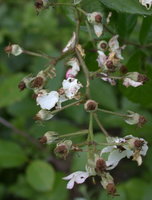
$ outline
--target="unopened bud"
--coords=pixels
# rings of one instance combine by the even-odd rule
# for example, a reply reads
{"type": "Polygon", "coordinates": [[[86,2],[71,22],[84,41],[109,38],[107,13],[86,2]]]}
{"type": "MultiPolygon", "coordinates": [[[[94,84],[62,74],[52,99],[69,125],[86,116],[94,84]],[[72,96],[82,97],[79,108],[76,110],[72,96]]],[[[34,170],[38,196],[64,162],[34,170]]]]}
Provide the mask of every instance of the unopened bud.
{"type": "Polygon", "coordinates": [[[101,23],[102,21],[102,16],[99,14],[98,13],[95,17],[95,21],[98,23],[101,23]]]}
{"type": "Polygon", "coordinates": [[[18,88],[21,90],[19,91],[23,91],[26,87],[26,85],[24,81],[22,81],[18,84],[18,88]]]}
{"type": "Polygon", "coordinates": [[[46,110],[42,110],[44,109],[40,110],[35,116],[34,119],[36,120],[40,120],[41,121],[42,120],[46,121],[51,119],[51,117],[52,119],[54,115],[52,115],[50,111],[46,110]]]}
{"type": "Polygon", "coordinates": [[[105,51],[106,50],[108,45],[107,46],[107,42],[103,40],[104,41],[100,41],[97,46],[98,48],[99,49],[103,51],[105,51]]]}
{"type": "Polygon", "coordinates": [[[126,74],[128,71],[127,67],[123,65],[120,67],[120,71],[122,74],[126,74]]]}
{"type": "Polygon", "coordinates": [[[96,163],[95,171],[98,173],[101,173],[106,170],[106,162],[102,159],[101,158],[97,160],[96,163]]]}
{"type": "Polygon", "coordinates": [[[134,141],[134,145],[136,149],[141,150],[143,145],[144,145],[144,141],[139,139],[137,139],[134,141]]]}
{"type": "Polygon", "coordinates": [[[21,54],[22,52],[23,54],[23,52],[22,48],[18,45],[16,44],[12,44],[14,45],[9,45],[6,47],[4,48],[6,49],[4,49],[6,53],[11,54],[15,56],[17,56],[21,54]]]}
{"type": "Polygon", "coordinates": [[[40,9],[43,8],[43,1],[41,0],[36,0],[34,6],[35,4],[36,9],[40,9]]]}
{"type": "Polygon", "coordinates": [[[92,100],[88,100],[84,105],[85,110],[89,112],[94,111],[96,111],[98,107],[98,103],[96,101],[92,100]]]}
{"type": "Polygon", "coordinates": [[[44,79],[43,78],[39,76],[40,77],[36,77],[31,83],[31,87],[34,88],[41,88],[39,87],[43,86],[44,82],[44,79]]]}
{"type": "Polygon", "coordinates": [[[114,183],[108,183],[108,186],[107,184],[106,189],[109,195],[113,195],[113,197],[116,193],[116,187],[114,183]]]}
{"type": "Polygon", "coordinates": [[[58,133],[51,131],[49,131],[45,133],[44,136],[39,139],[39,142],[42,144],[50,144],[54,142],[58,139],[58,133]]]}
{"type": "Polygon", "coordinates": [[[66,159],[66,157],[67,157],[72,146],[72,141],[70,140],[65,140],[64,142],[58,143],[54,151],[55,153],[58,157],[66,159]]]}
{"type": "Polygon", "coordinates": [[[111,60],[108,60],[106,63],[106,67],[107,67],[109,71],[114,72],[116,68],[111,60]]]}
{"type": "Polygon", "coordinates": [[[147,122],[146,118],[144,116],[140,115],[138,123],[138,126],[141,127],[147,122]]]}
{"type": "Polygon", "coordinates": [[[148,81],[148,77],[147,76],[143,74],[139,74],[137,80],[137,81],[142,82],[144,83],[148,81]]]}

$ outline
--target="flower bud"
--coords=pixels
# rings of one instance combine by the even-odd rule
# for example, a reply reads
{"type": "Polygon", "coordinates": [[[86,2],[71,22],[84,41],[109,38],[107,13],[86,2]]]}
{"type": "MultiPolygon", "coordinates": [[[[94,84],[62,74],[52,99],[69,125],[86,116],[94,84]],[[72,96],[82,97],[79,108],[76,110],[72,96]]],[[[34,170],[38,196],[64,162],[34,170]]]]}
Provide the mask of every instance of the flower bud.
{"type": "Polygon", "coordinates": [[[141,115],[137,113],[131,112],[133,111],[128,111],[128,117],[125,121],[126,123],[132,125],[136,124],[140,127],[142,127],[147,121],[144,116],[141,115]]]}
{"type": "Polygon", "coordinates": [[[6,49],[4,49],[6,53],[11,54],[15,56],[17,56],[23,53],[23,52],[22,48],[18,45],[16,44],[12,44],[14,45],[9,45],[6,47],[4,48],[6,49]]]}
{"type": "Polygon", "coordinates": [[[114,183],[108,183],[108,186],[107,184],[106,189],[109,195],[115,196],[116,192],[116,187],[114,183]]]}
{"type": "Polygon", "coordinates": [[[66,157],[67,157],[72,146],[72,141],[70,140],[65,140],[65,141],[58,143],[54,151],[55,153],[58,157],[66,159],[66,157]]]}
{"type": "Polygon", "coordinates": [[[39,121],[44,120],[45,121],[49,120],[55,116],[53,115],[52,115],[50,111],[44,110],[43,109],[41,110],[35,115],[34,119],[37,120],[41,120],[39,121]]]}
{"type": "Polygon", "coordinates": [[[108,50],[107,49],[108,46],[106,41],[103,40],[98,43],[97,48],[102,51],[108,50]]]}
{"type": "Polygon", "coordinates": [[[39,142],[42,144],[50,144],[54,142],[58,139],[58,133],[51,131],[49,131],[45,133],[44,136],[39,139],[39,142]]]}
{"type": "Polygon", "coordinates": [[[106,163],[103,159],[99,158],[96,162],[96,164],[95,171],[100,174],[101,173],[106,170],[106,163]]]}
{"type": "Polygon", "coordinates": [[[108,69],[108,71],[113,72],[115,71],[116,67],[117,66],[114,66],[113,62],[111,60],[107,60],[106,65],[106,66],[108,69]]]}
{"type": "Polygon", "coordinates": [[[123,65],[120,67],[120,71],[122,74],[126,74],[128,71],[127,67],[123,65]]]}
{"type": "Polygon", "coordinates": [[[95,17],[95,21],[98,23],[101,23],[102,22],[102,18],[101,14],[97,14],[95,17]]]}
{"type": "Polygon", "coordinates": [[[137,139],[134,141],[134,145],[136,149],[141,150],[143,145],[144,145],[144,140],[137,139]]]}
{"type": "Polygon", "coordinates": [[[23,91],[26,87],[26,85],[24,81],[22,81],[18,84],[18,88],[21,90],[19,91],[23,91]]]}
{"type": "Polygon", "coordinates": [[[43,1],[41,0],[36,0],[34,6],[35,4],[36,9],[40,9],[43,8],[43,1]]]}
{"type": "Polygon", "coordinates": [[[96,111],[98,107],[98,103],[96,101],[92,100],[90,100],[86,101],[86,103],[84,105],[85,110],[89,112],[91,112],[96,111]]]}
{"type": "Polygon", "coordinates": [[[148,77],[146,75],[142,74],[138,74],[138,76],[137,81],[142,82],[144,83],[148,81],[148,77]]]}

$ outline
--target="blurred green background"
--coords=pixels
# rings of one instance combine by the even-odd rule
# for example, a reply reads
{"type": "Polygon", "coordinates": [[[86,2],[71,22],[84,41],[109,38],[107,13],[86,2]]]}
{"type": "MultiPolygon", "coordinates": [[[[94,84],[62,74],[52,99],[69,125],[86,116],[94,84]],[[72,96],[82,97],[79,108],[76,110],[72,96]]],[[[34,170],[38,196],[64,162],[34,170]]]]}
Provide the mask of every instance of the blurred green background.
{"type": "MultiPolygon", "coordinates": [[[[42,11],[37,16],[34,6],[34,1],[30,0],[1,0],[0,5],[0,101],[0,189],[0,199],[5,200],[88,200],[112,199],[103,190],[97,178],[97,185],[93,185],[92,181],[88,180],[86,184],[78,185],[71,191],[67,191],[66,186],[67,182],[61,179],[67,174],[74,171],[84,170],[86,159],[85,153],[77,153],[71,156],[65,161],[56,158],[52,150],[54,146],[48,147],[42,147],[38,145],[37,139],[42,136],[47,130],[56,131],[61,134],[77,131],[88,127],[88,115],[83,111],[83,106],[70,108],[60,113],[50,121],[42,123],[35,122],[33,118],[39,109],[32,97],[32,92],[28,90],[20,92],[17,86],[21,79],[30,73],[37,74],[40,70],[45,68],[47,61],[43,59],[26,55],[14,56],[7,56],[3,50],[9,43],[19,44],[25,49],[37,52],[43,52],[52,56],[58,56],[70,38],[75,27],[74,16],[72,10],[64,6],[46,9],[42,11]]],[[[120,35],[120,40],[121,44],[128,44],[123,54],[124,58],[123,64],[127,66],[130,71],[138,71],[146,74],[149,78],[149,82],[143,86],[138,88],[125,88],[119,83],[115,88],[98,79],[92,81],[92,98],[98,101],[102,108],[120,112],[125,112],[131,110],[144,115],[148,121],[146,125],[142,128],[127,125],[121,118],[105,114],[100,114],[100,118],[105,127],[112,136],[122,136],[130,134],[146,139],[149,143],[149,149],[147,154],[141,167],[137,167],[136,163],[129,160],[122,160],[116,169],[112,170],[112,174],[115,178],[120,196],[114,198],[117,200],[151,200],[152,196],[152,150],[151,146],[152,142],[152,78],[152,60],[151,53],[152,47],[144,47],[152,42],[152,17],[145,14],[151,14],[151,11],[147,12],[142,6],[138,6],[138,0],[134,0],[135,3],[132,7],[132,1],[128,0],[126,8],[122,7],[119,0],[113,8],[113,15],[109,27],[113,32],[120,35]],[[122,9],[123,13],[119,12],[122,9]]],[[[81,42],[86,51],[86,62],[90,70],[94,71],[97,69],[96,54],[93,50],[82,18],[81,35],[81,42]]],[[[96,11],[102,11],[106,17],[111,7],[111,1],[99,1],[83,0],[81,5],[83,9],[89,12],[96,11]]],[[[48,83],[48,89],[58,89],[61,85],[65,72],[64,61],[60,61],[57,66],[57,77],[48,83]]],[[[96,136],[96,140],[104,141],[105,139],[98,128],[96,124],[94,125],[96,136]]],[[[112,36],[106,32],[102,38],[107,40],[112,36]]],[[[81,142],[85,138],[79,137],[74,140],[74,142],[81,142]]],[[[80,72],[79,79],[83,81],[83,76],[80,72]]],[[[71,1],[61,0],[57,2],[69,2],[71,1]]]]}

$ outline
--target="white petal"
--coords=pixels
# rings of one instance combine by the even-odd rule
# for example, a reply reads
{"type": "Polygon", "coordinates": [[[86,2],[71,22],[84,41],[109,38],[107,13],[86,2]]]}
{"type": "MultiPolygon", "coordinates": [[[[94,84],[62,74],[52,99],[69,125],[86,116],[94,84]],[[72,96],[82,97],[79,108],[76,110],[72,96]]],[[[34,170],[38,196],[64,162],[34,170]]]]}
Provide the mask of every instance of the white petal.
{"type": "Polygon", "coordinates": [[[95,35],[96,33],[97,37],[100,37],[102,35],[103,31],[103,25],[101,24],[95,24],[94,27],[95,35]]]}
{"type": "Polygon", "coordinates": [[[15,44],[13,46],[12,44],[12,49],[11,53],[15,56],[17,56],[21,54],[22,52],[23,54],[23,51],[21,47],[19,45],[15,44]]]}
{"type": "Polygon", "coordinates": [[[115,147],[116,146],[110,146],[103,148],[100,155],[101,157],[103,153],[107,153],[112,151],[115,147]]]}
{"type": "Polygon", "coordinates": [[[73,97],[77,94],[78,90],[82,87],[82,84],[78,82],[78,80],[74,78],[69,78],[65,80],[63,80],[62,85],[65,92],[66,97],[69,99],[75,98],[73,97]]]}
{"type": "Polygon", "coordinates": [[[131,86],[136,87],[143,85],[143,83],[142,82],[138,82],[133,80],[129,78],[124,78],[123,85],[127,87],[131,86]]]}
{"type": "Polygon", "coordinates": [[[53,108],[55,106],[59,99],[59,95],[58,92],[54,91],[51,92],[43,95],[39,95],[36,99],[37,103],[38,106],[39,104],[41,108],[44,109],[49,110],[53,108]]]}
{"type": "Polygon", "coordinates": [[[125,156],[129,157],[131,155],[127,153],[129,152],[127,152],[128,150],[121,151],[118,149],[113,151],[112,151],[109,156],[108,159],[108,161],[106,161],[106,165],[109,167],[106,169],[110,170],[116,167],[119,162],[121,159],[127,157],[125,156]]]}
{"type": "Polygon", "coordinates": [[[67,187],[67,189],[72,189],[74,186],[74,179],[72,179],[68,182],[67,187]]]}
{"type": "Polygon", "coordinates": [[[119,45],[118,38],[120,36],[116,35],[114,36],[110,39],[109,44],[110,50],[114,52],[119,49],[119,45]]]}
{"type": "Polygon", "coordinates": [[[77,33],[73,32],[73,36],[72,37],[69,41],[65,48],[64,47],[63,52],[69,51],[70,50],[74,48],[75,47],[76,39],[76,34],[77,33]]]}
{"type": "Polygon", "coordinates": [[[141,155],[145,156],[147,152],[148,148],[148,147],[146,140],[140,152],[141,155]]]}
{"type": "Polygon", "coordinates": [[[62,103],[68,100],[65,95],[61,95],[60,94],[59,99],[57,103],[57,108],[60,109],[61,109],[62,106],[61,105],[62,103]]]}
{"type": "Polygon", "coordinates": [[[86,172],[82,172],[78,174],[75,178],[75,182],[78,184],[80,184],[84,182],[89,176],[90,175],[86,172]]]}
{"type": "Polygon", "coordinates": [[[73,58],[67,62],[67,65],[72,66],[70,73],[72,75],[75,77],[78,73],[80,71],[79,62],[77,58],[73,58]]]}
{"type": "Polygon", "coordinates": [[[98,51],[98,56],[97,61],[99,66],[101,67],[105,64],[107,57],[104,53],[103,51],[98,51]]]}

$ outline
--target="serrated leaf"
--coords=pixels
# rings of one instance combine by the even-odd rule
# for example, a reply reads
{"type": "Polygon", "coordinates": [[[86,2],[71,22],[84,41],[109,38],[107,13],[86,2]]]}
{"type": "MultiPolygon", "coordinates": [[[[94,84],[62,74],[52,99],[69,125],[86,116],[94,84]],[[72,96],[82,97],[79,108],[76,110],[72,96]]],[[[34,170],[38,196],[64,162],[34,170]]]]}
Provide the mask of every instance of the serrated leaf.
{"type": "Polygon", "coordinates": [[[147,15],[151,15],[152,13],[152,8],[151,10],[147,10],[146,8],[139,3],[139,0],[115,0],[117,1],[111,0],[100,0],[104,5],[113,10],[115,10],[119,12],[134,14],[147,15]]]}
{"type": "Polygon", "coordinates": [[[55,178],[55,174],[53,169],[52,166],[47,163],[43,161],[38,160],[34,160],[28,167],[26,173],[26,178],[28,182],[35,190],[43,192],[46,192],[51,190],[53,186],[55,178]]]}
{"type": "Polygon", "coordinates": [[[27,159],[27,158],[24,152],[20,147],[20,146],[15,143],[9,141],[1,140],[0,141],[0,167],[5,168],[17,167],[25,163],[27,159]]]}
{"type": "Polygon", "coordinates": [[[17,74],[6,78],[1,84],[0,87],[0,107],[8,106],[9,105],[16,102],[21,100],[22,99],[26,96],[28,92],[27,90],[25,91],[20,92],[18,88],[18,85],[19,83],[25,75],[23,74],[17,74]]]}

